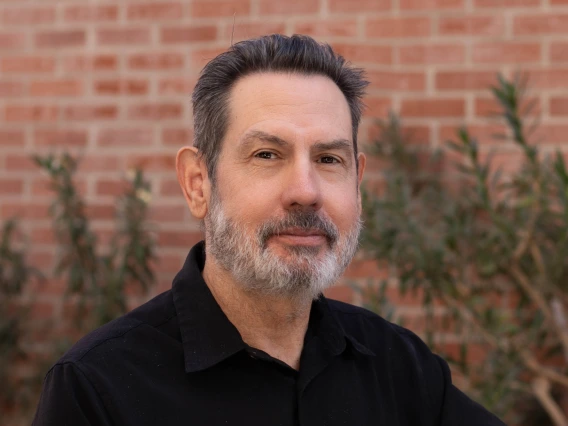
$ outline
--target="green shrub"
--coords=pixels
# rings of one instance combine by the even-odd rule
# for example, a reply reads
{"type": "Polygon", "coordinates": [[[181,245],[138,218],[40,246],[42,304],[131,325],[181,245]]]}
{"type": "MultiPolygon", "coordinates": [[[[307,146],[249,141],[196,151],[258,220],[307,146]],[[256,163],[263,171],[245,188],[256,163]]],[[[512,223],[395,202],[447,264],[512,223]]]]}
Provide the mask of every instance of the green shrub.
{"type": "Polygon", "coordinates": [[[365,251],[382,264],[387,263],[402,292],[422,292],[426,316],[426,337],[439,349],[446,347],[443,336],[457,336],[461,348],[452,358],[455,370],[467,378],[471,395],[499,415],[517,421],[523,416],[521,400],[535,398],[555,424],[568,424],[566,416],[553,396],[568,391],[568,327],[566,321],[568,298],[568,173],[562,155],[545,156],[529,140],[535,128],[526,123],[528,108],[523,96],[523,84],[500,77],[492,92],[501,107],[500,117],[507,127],[505,134],[495,136],[523,154],[518,170],[506,174],[492,163],[492,156],[483,157],[476,139],[464,128],[457,131],[457,140],[449,143],[446,149],[428,153],[410,146],[396,116],[381,124],[381,134],[373,145],[373,152],[386,163],[385,176],[386,188],[381,192],[367,185],[364,195],[365,228],[362,240],[365,251]],[[486,355],[482,362],[470,362],[468,354],[474,344],[481,347],[486,355]],[[445,320],[436,320],[441,314],[445,320]]]}

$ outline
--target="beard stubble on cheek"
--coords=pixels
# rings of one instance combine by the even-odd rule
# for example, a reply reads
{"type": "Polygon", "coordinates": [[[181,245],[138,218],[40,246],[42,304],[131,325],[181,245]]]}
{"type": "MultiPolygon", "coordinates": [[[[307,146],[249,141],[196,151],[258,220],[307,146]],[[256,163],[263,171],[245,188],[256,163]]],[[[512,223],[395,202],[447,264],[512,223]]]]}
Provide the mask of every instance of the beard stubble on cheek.
{"type": "Polygon", "coordinates": [[[359,218],[346,234],[341,236],[335,225],[329,220],[321,217],[314,210],[291,210],[284,219],[273,218],[264,222],[252,236],[244,226],[229,218],[225,213],[218,195],[213,190],[210,209],[205,219],[205,228],[208,253],[214,257],[219,265],[231,274],[243,289],[268,295],[292,298],[315,298],[325,289],[334,284],[349,264],[357,249],[361,223],[359,218]],[[290,228],[309,230],[316,230],[326,237],[326,247],[290,245],[283,248],[284,253],[273,250],[269,243],[271,238],[290,228]]]}

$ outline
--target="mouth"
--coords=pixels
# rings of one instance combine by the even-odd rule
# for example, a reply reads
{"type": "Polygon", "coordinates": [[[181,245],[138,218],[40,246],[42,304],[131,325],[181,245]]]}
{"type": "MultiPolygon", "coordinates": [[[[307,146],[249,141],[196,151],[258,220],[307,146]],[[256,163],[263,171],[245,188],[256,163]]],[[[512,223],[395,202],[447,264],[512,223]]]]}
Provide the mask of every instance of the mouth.
{"type": "Polygon", "coordinates": [[[289,228],[284,230],[273,236],[273,237],[286,244],[290,245],[313,246],[319,246],[328,242],[328,236],[323,232],[321,230],[315,229],[289,228]]]}

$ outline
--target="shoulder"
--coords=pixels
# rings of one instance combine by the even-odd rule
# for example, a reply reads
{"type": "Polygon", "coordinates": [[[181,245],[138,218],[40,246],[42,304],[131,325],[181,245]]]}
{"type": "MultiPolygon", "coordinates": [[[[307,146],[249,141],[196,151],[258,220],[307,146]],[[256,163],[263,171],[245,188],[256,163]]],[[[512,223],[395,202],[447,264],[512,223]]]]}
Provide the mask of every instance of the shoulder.
{"type": "Polygon", "coordinates": [[[411,331],[405,328],[390,322],[375,313],[360,307],[337,301],[328,299],[329,307],[348,336],[352,336],[356,340],[381,357],[392,358],[395,364],[399,363],[406,368],[413,366],[417,373],[422,375],[424,371],[428,371],[428,375],[432,373],[439,377],[443,376],[446,365],[438,356],[433,354],[430,349],[421,338],[411,331]]]}
{"type": "Polygon", "coordinates": [[[428,406],[438,412],[442,402],[444,391],[451,383],[451,376],[447,363],[432,352],[422,339],[410,330],[390,322],[369,310],[337,301],[329,300],[329,305],[346,334],[373,352],[376,367],[383,373],[393,378],[393,383],[397,383],[397,389],[404,395],[414,395],[424,402],[428,401],[428,406]]]}
{"type": "Polygon", "coordinates": [[[128,313],[112,321],[89,333],[72,346],[55,365],[71,363],[80,364],[94,357],[99,357],[105,353],[136,348],[140,341],[145,339],[147,343],[161,335],[175,339],[179,329],[173,325],[177,320],[174,306],[171,291],[166,291],[128,313]]]}

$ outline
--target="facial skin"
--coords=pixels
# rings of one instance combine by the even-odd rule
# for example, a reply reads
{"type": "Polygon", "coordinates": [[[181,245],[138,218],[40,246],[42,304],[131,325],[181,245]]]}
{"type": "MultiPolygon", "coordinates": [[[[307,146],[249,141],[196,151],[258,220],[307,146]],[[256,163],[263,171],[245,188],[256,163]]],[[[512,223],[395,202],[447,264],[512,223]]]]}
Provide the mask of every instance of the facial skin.
{"type": "Polygon", "coordinates": [[[229,123],[217,167],[215,188],[204,172],[203,164],[199,165],[200,175],[181,169],[178,154],[178,174],[194,216],[205,219],[207,259],[227,271],[246,289],[275,296],[311,298],[336,281],[350,261],[355,251],[360,227],[360,194],[358,189],[365,166],[365,155],[358,153],[359,167],[358,173],[353,147],[350,111],[344,95],[328,77],[278,73],[251,74],[239,80],[233,88],[229,103],[229,123]]]}

